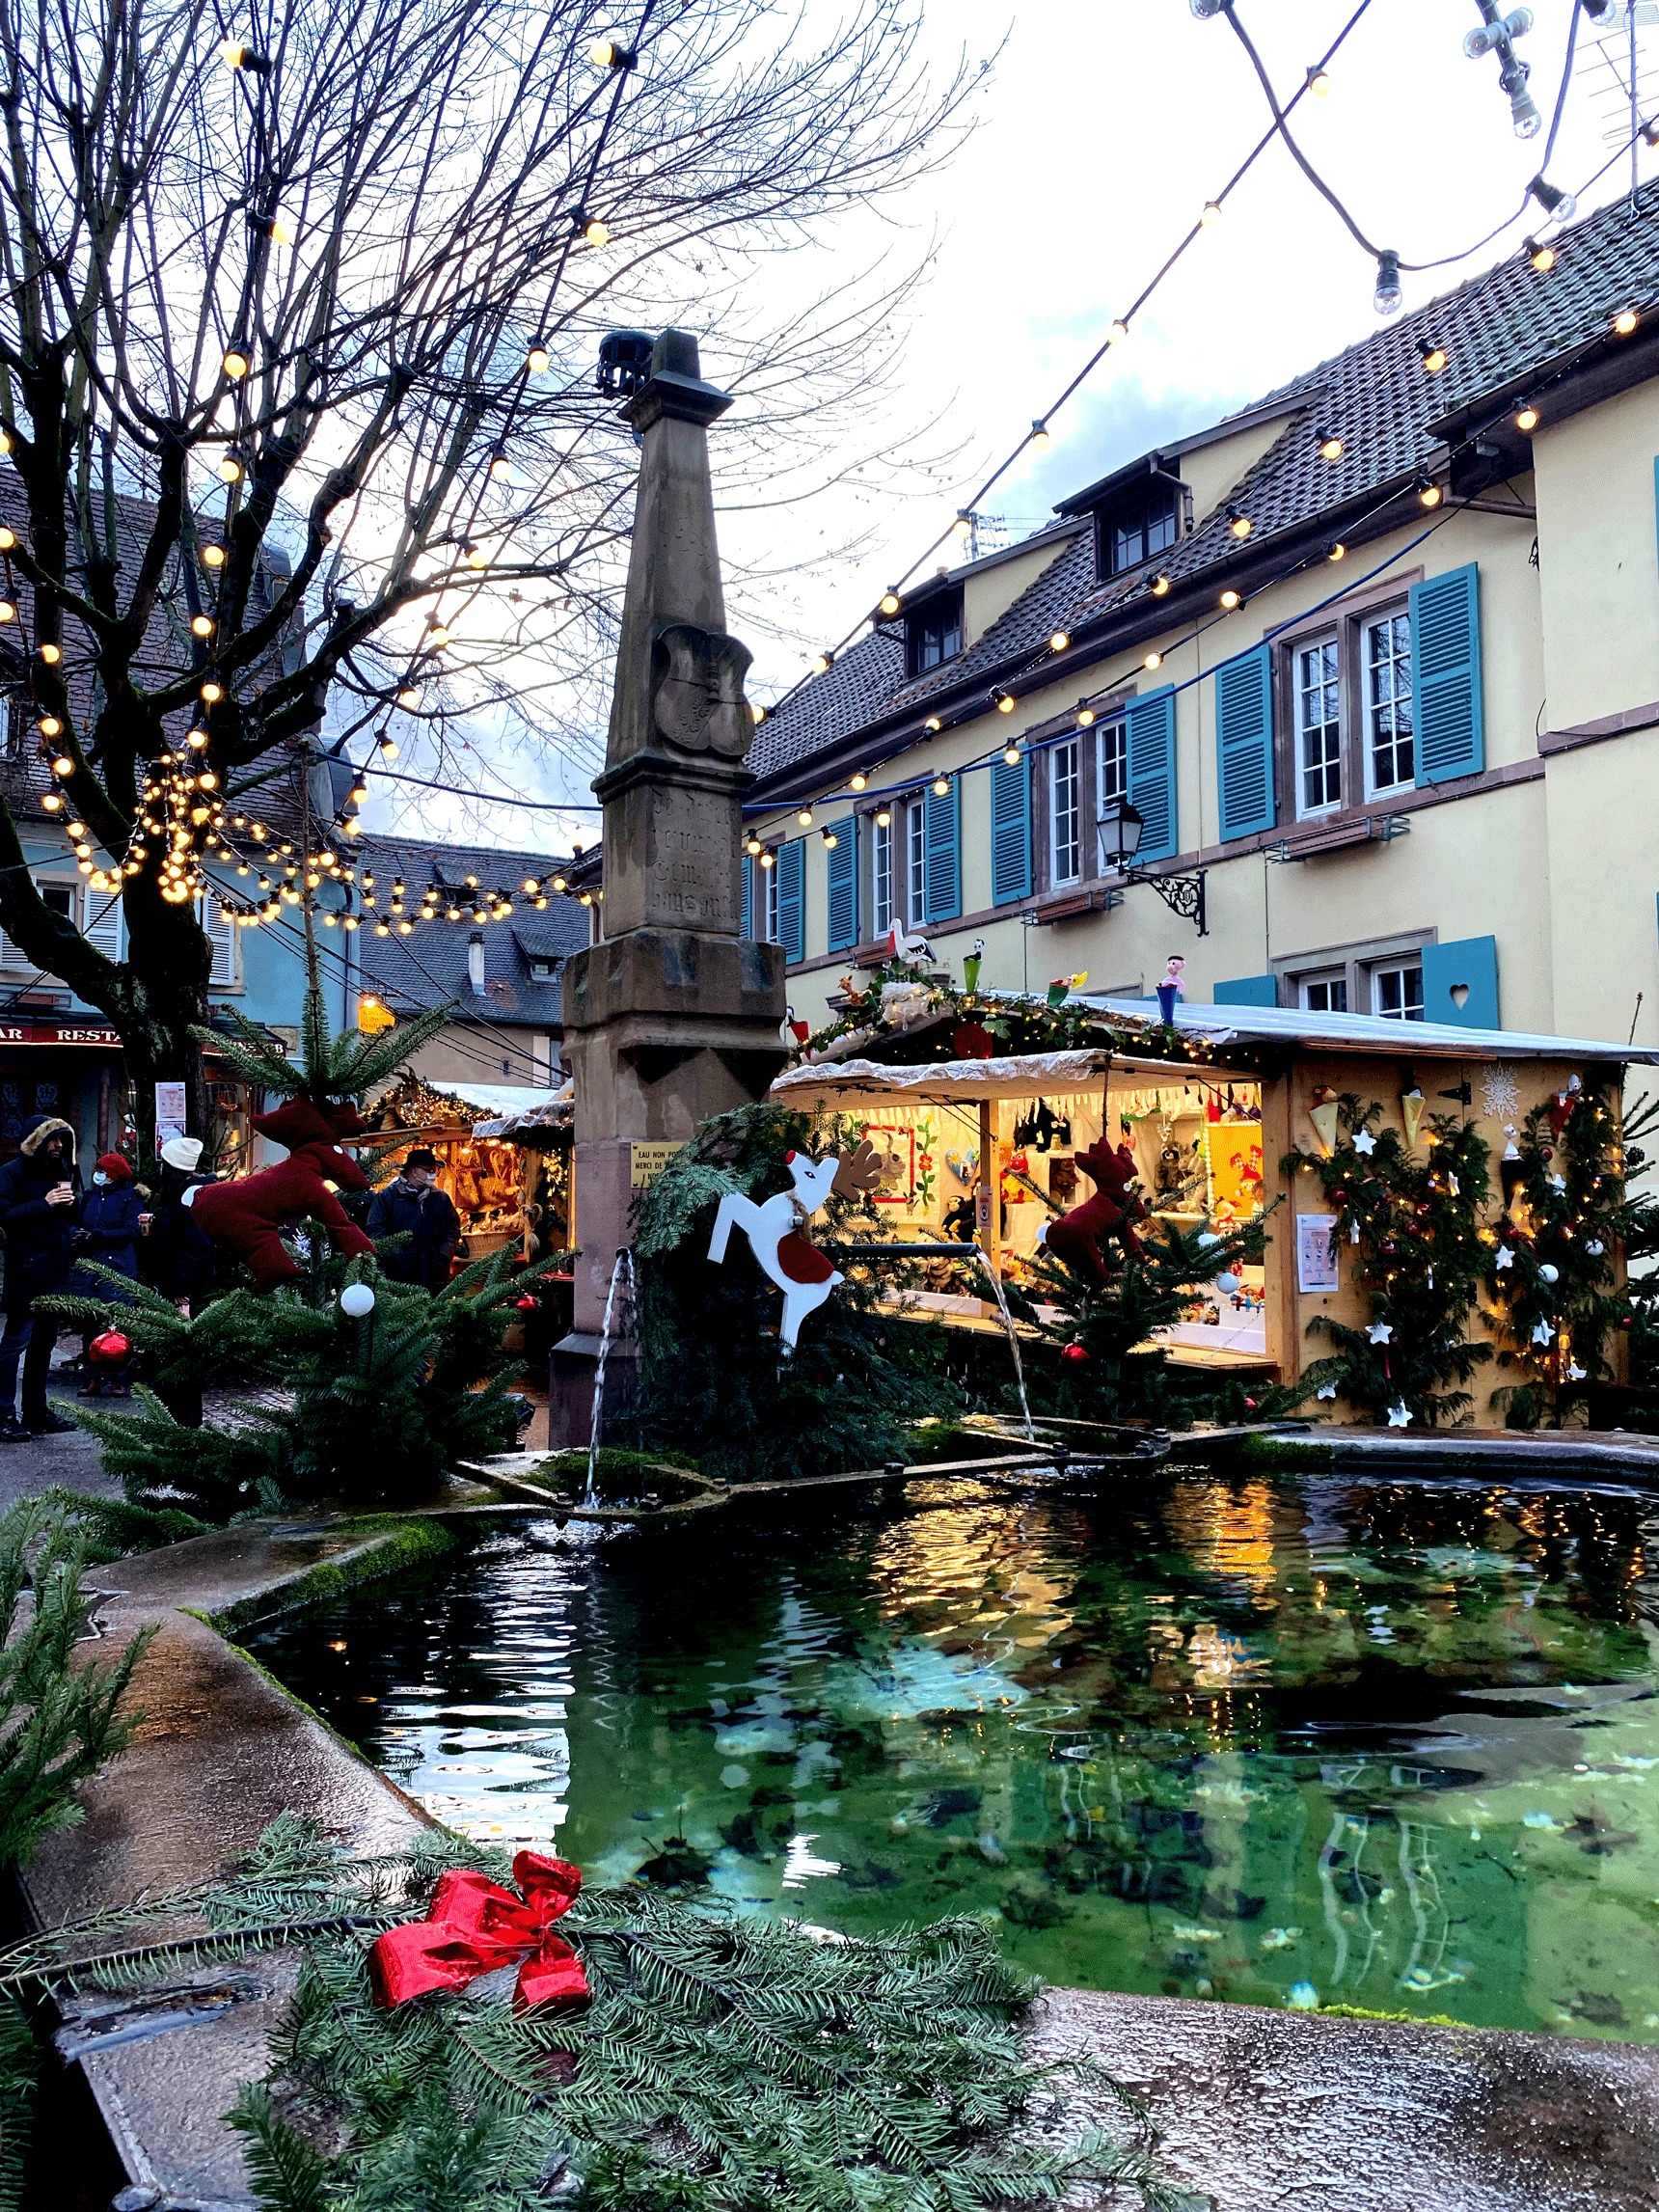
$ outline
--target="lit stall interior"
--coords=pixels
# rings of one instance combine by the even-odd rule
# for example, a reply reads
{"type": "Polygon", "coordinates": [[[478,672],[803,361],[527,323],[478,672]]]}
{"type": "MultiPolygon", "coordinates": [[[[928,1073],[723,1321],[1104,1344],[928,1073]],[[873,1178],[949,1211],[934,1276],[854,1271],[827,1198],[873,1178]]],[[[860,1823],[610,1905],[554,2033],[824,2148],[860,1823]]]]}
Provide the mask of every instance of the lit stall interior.
{"type": "MultiPolygon", "coordinates": [[[[1111,1146],[1129,1145],[1151,1218],[1140,1224],[1139,1235],[1156,1237],[1161,1222],[1183,1233],[1239,1227],[1263,1213],[1265,1172],[1260,1084],[1250,1079],[1143,1068],[1110,1071],[1103,1081],[1044,1083],[1026,1072],[1006,1087],[1018,1095],[946,1095],[949,1070],[936,1070],[935,1096],[920,1100],[862,1082],[854,1096],[828,1080],[820,1104],[875,1147],[882,1179],[871,1194],[884,1236],[896,1242],[975,1241],[982,1131],[989,1121],[995,1153],[998,1219],[978,1238],[1004,1277],[1034,1291],[1039,1287],[1033,1265],[1046,1223],[1088,1201],[1096,1187],[1076,1160],[1106,1135],[1111,1146]]],[[[1207,1293],[1163,1339],[1183,1360],[1258,1363],[1266,1357],[1264,1270],[1260,1265],[1241,1270],[1235,1290],[1207,1293]]],[[[959,1265],[917,1291],[892,1294],[922,1311],[953,1319],[992,1321],[994,1313],[959,1265]]]]}

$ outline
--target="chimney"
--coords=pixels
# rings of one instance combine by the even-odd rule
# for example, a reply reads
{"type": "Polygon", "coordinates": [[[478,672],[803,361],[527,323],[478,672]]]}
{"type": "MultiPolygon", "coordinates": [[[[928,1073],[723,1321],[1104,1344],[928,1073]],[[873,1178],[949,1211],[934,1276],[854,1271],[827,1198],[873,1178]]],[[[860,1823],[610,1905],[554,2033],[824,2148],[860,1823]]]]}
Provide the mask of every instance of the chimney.
{"type": "Polygon", "coordinates": [[[470,987],[474,994],[480,997],[485,996],[485,942],[482,930],[478,928],[471,933],[468,942],[468,972],[470,987]]]}

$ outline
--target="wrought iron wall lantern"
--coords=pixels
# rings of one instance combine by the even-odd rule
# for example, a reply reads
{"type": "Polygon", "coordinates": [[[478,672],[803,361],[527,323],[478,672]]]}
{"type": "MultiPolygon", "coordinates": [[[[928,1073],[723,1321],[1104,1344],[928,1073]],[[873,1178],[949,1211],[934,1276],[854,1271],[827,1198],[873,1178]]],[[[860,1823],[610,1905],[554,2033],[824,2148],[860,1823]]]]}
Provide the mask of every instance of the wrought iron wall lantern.
{"type": "Polygon", "coordinates": [[[1200,937],[1208,935],[1205,869],[1186,874],[1154,876],[1143,873],[1135,863],[1145,824],[1143,815],[1122,795],[1105,803],[1098,821],[1101,868],[1116,867],[1128,884],[1150,884],[1172,913],[1195,923],[1200,937]]]}

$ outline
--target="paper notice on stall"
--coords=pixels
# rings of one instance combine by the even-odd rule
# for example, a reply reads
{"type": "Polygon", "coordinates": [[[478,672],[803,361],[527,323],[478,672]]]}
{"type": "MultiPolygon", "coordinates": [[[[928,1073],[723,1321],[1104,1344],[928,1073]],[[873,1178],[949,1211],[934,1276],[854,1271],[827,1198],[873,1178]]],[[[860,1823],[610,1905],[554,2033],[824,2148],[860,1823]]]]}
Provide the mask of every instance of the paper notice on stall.
{"type": "Polygon", "coordinates": [[[1296,1248],[1299,1290],[1303,1295],[1332,1293],[1340,1289],[1336,1238],[1339,1217],[1333,1215],[1308,1214],[1296,1217],[1296,1248]]]}
{"type": "Polygon", "coordinates": [[[183,1081],[159,1080],[154,1083],[155,1110],[155,1145],[158,1152],[162,1144],[186,1133],[187,1114],[187,1086],[183,1081]]]}

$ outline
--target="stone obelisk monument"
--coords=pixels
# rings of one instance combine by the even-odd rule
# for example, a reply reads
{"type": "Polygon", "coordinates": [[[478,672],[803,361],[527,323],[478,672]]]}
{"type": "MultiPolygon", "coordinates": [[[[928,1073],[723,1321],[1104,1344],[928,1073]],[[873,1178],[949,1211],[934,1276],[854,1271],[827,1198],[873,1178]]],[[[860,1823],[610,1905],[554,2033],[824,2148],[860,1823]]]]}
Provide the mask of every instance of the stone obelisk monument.
{"type": "MultiPolygon", "coordinates": [[[[759,1098],[783,1063],[784,949],[742,936],[742,796],[754,778],[745,764],[754,723],[742,687],[751,655],[726,630],[707,451],[707,428],[732,402],[701,377],[696,340],[672,330],[656,340],[649,377],[620,410],[643,441],[605,770],[592,787],[603,804],[603,939],[569,960],[564,980],[565,1050],[575,1079],[575,1228],[578,1246],[573,1330],[554,1352],[552,1442],[586,1442],[606,1299],[617,1254],[630,1243],[630,1208],[636,1191],[705,1118],[759,1098]]],[[[633,1402],[633,1345],[613,1338],[606,1370],[607,1418],[633,1402]]]]}

